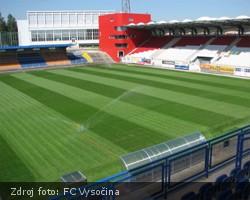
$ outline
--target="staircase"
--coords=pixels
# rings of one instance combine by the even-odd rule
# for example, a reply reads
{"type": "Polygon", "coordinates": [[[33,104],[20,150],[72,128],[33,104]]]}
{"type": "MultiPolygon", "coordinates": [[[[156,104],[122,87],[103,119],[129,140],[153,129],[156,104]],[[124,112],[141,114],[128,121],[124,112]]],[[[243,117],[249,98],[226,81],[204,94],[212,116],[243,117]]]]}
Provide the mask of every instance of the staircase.
{"type": "Polygon", "coordinates": [[[155,59],[156,58],[162,53],[166,50],[164,49],[168,49],[169,48],[178,42],[181,38],[174,38],[169,42],[161,49],[160,49],[154,53],[151,57],[151,59],[155,59]]]}
{"type": "Polygon", "coordinates": [[[242,38],[238,38],[236,39],[227,47],[220,53],[215,57],[211,60],[211,63],[213,63],[219,60],[229,51],[231,50],[229,49],[232,49],[241,39],[242,38]]]}
{"type": "Polygon", "coordinates": [[[163,47],[163,49],[167,49],[171,47],[178,42],[181,38],[175,38],[173,39],[163,47]]]}
{"type": "Polygon", "coordinates": [[[153,59],[157,57],[166,50],[162,49],[159,49],[159,50],[155,52],[155,53],[151,55],[151,59],[153,59]]]}
{"type": "Polygon", "coordinates": [[[83,58],[81,54],[68,53],[67,56],[69,59],[71,63],[72,64],[76,64],[85,63],[88,61],[84,58],[83,58]]]}
{"type": "Polygon", "coordinates": [[[88,62],[89,63],[93,63],[93,61],[89,54],[87,52],[83,52],[82,55],[88,62]]]}
{"type": "Polygon", "coordinates": [[[132,51],[127,54],[128,55],[133,54],[133,52],[134,52],[139,48],[141,47],[152,39],[152,37],[149,38],[142,43],[136,48],[132,50],[132,51]]]}
{"type": "Polygon", "coordinates": [[[109,55],[103,52],[97,52],[99,51],[94,52],[94,51],[92,52],[88,52],[88,54],[91,58],[94,64],[95,63],[112,63],[114,62],[110,57],[109,55]]]}
{"type": "Polygon", "coordinates": [[[241,39],[242,38],[238,38],[232,42],[224,51],[227,52],[234,46],[236,46],[241,39]]]}
{"type": "Polygon", "coordinates": [[[212,43],[215,39],[216,38],[210,38],[205,44],[200,46],[197,50],[198,51],[196,51],[188,57],[185,61],[188,62],[192,62],[196,59],[196,55],[200,53],[202,50],[212,43]]]}

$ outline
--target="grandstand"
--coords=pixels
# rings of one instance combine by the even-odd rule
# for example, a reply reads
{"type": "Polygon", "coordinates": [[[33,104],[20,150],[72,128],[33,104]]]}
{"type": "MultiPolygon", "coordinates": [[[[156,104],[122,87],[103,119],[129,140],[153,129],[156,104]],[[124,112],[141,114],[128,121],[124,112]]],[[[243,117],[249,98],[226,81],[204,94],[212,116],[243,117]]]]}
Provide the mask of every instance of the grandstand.
{"type": "Polygon", "coordinates": [[[66,51],[66,47],[67,47],[71,46],[69,44],[65,45],[53,45],[19,46],[6,46],[0,47],[0,55],[1,61],[0,70],[10,70],[30,68],[42,67],[58,65],[65,65],[69,64],[69,59],[67,56],[66,51]]]}
{"type": "Polygon", "coordinates": [[[0,67],[1,71],[3,69],[19,69],[21,66],[19,62],[18,63],[17,55],[12,52],[9,52],[5,54],[5,53],[0,52],[0,67]]]}
{"type": "MultiPolygon", "coordinates": [[[[91,50],[85,55],[82,50],[74,50],[78,45],[69,50],[69,44],[76,45],[70,39],[63,41],[65,48],[58,49],[57,46],[60,42],[42,40],[34,41],[33,43],[38,45],[25,46],[15,48],[17,53],[8,51],[8,48],[1,47],[1,69],[14,69],[36,67],[43,67],[98,62],[108,63],[119,62],[148,65],[172,69],[176,69],[232,75],[250,77],[250,36],[250,18],[246,16],[240,16],[233,19],[223,18],[213,19],[201,17],[196,20],[179,22],[173,21],[167,22],[163,21],[157,22],[151,22],[151,15],[145,14],[119,13],[111,13],[103,11],[103,15],[99,13],[100,45],[100,52],[91,50]],[[12,67],[6,61],[7,58],[12,60],[12,67]],[[43,48],[42,44],[48,44],[52,46],[43,48]],[[26,50],[22,51],[22,47],[26,50]]],[[[28,12],[29,25],[32,30],[36,27],[40,28],[50,26],[47,24],[35,24],[39,21],[32,21],[32,17],[37,16],[42,18],[48,15],[48,18],[52,16],[72,16],[74,20],[73,13],[65,12],[32,12],[28,12]]],[[[84,13],[78,12],[77,15],[86,17],[84,13]]],[[[57,25],[52,23],[51,26],[57,29],[57,25]]]]}
{"type": "Polygon", "coordinates": [[[217,18],[219,19],[201,17],[193,21],[185,21],[179,22],[173,21],[167,22],[163,21],[157,22],[152,22],[149,16],[143,14],[139,15],[126,13],[126,15],[114,14],[106,15],[100,17],[100,27],[110,27],[106,30],[101,29],[103,34],[100,37],[100,49],[106,52],[117,62],[121,61],[125,63],[148,64],[153,66],[177,69],[182,69],[194,71],[210,72],[214,72],[223,74],[238,75],[249,77],[250,59],[250,40],[249,36],[250,32],[250,17],[246,16],[240,16],[233,19],[225,18],[217,18]],[[120,23],[108,23],[110,19],[115,19],[120,23]],[[114,27],[123,27],[123,31],[118,30],[114,27]],[[210,67],[204,68],[203,64],[209,64],[210,67]],[[110,44],[109,48],[106,47],[109,42],[110,44]]]}
{"type": "MultiPolygon", "coordinates": [[[[190,78],[183,72],[153,69],[130,67],[122,65],[111,65],[110,63],[119,62],[163,68],[250,77],[250,18],[246,16],[233,19],[218,19],[200,18],[194,21],[152,22],[150,14],[116,13],[99,13],[45,11],[47,12],[28,12],[30,44],[19,46],[0,46],[0,71],[25,70],[29,72],[2,76],[1,87],[24,99],[19,101],[24,104],[24,108],[20,106],[26,118],[30,118],[26,108],[34,101],[32,109],[40,108],[41,119],[51,123],[45,131],[53,139],[58,138],[58,143],[48,145],[46,139],[42,138],[43,142],[56,152],[63,161],[67,160],[65,168],[61,167],[60,172],[74,168],[71,162],[83,155],[89,155],[88,160],[94,160],[96,165],[104,161],[112,171],[110,163],[115,164],[120,157],[122,172],[116,174],[80,188],[98,190],[102,188],[121,191],[121,196],[106,194],[97,195],[99,199],[144,199],[148,198],[163,199],[169,197],[176,199],[224,199],[237,198],[244,199],[249,196],[250,164],[250,124],[223,134],[219,132],[232,123],[230,127],[239,127],[249,119],[249,86],[242,87],[242,83],[248,84],[247,80],[238,80],[230,84],[231,79],[215,79],[203,74],[191,74],[190,78]],[[209,182],[195,189],[190,188],[177,197],[175,192],[194,181],[209,182]],[[83,30],[79,27],[85,15],[85,20],[95,19],[95,28],[83,30]],[[74,45],[76,41],[88,46],[98,43],[100,38],[100,51],[81,49],[78,45],[74,45]],[[51,22],[56,16],[67,21],[64,30],[51,22]],[[79,68],[30,72],[29,69],[45,69],[54,67],[62,68],[76,65],[79,68]],[[191,130],[198,128],[204,130],[211,138],[207,139],[199,132],[187,135],[186,129],[191,130]],[[163,137],[165,142],[145,148],[147,140],[162,141],[163,137]],[[76,149],[85,147],[81,142],[87,146],[87,151],[75,156],[76,149]],[[68,161],[60,150],[65,147],[65,154],[71,156],[68,161]],[[71,30],[70,20],[73,20],[76,31],[71,30]],[[99,17],[100,28],[96,29],[97,17],[99,17]],[[87,34],[90,38],[81,38],[82,33],[87,34]],[[37,23],[47,20],[49,25],[37,23]],[[143,139],[145,143],[134,146],[143,139]],[[141,133],[138,137],[132,129],[141,133]],[[49,128],[56,130],[50,135],[49,128]],[[105,65],[95,66],[98,62],[105,65]],[[48,109],[49,115],[42,109],[48,109]],[[72,148],[73,152],[68,148],[67,144],[72,148]],[[212,129],[213,123],[218,123],[212,129]],[[179,134],[183,136],[174,139],[179,134]],[[167,132],[169,126],[171,131],[167,132]],[[84,68],[79,67],[89,65],[84,68]]],[[[64,193],[50,198],[52,200],[77,198],[81,199],[81,194],[64,193]]],[[[102,170],[102,165],[88,167],[87,163],[84,169],[89,172],[91,167],[96,168],[94,173],[102,170]]],[[[48,150],[41,145],[39,151],[48,150]]],[[[18,24],[25,24],[24,29],[28,26],[27,21],[18,24]]],[[[3,120],[7,128],[10,123],[3,120]]],[[[43,130],[48,125],[43,123],[43,130]]],[[[111,174],[99,172],[106,176],[111,174]]],[[[47,151],[45,157],[51,154],[47,151]]],[[[36,120],[34,127],[38,127],[36,120]]],[[[47,166],[59,164],[51,163],[47,166]]],[[[80,165],[86,162],[81,160],[80,165]]]]}
{"type": "Polygon", "coordinates": [[[106,53],[93,50],[86,50],[78,49],[80,50],[71,49],[67,50],[65,49],[72,46],[72,44],[61,44],[55,45],[42,45],[20,46],[6,46],[0,47],[0,71],[4,72],[12,70],[19,70],[31,68],[40,68],[62,66],[67,66],[84,64],[89,63],[112,63],[112,60],[106,53]]]}
{"type": "Polygon", "coordinates": [[[209,64],[221,66],[225,66],[232,67],[232,71],[235,71],[235,75],[239,75],[236,71],[245,71],[245,76],[249,76],[248,71],[250,67],[250,40],[249,36],[243,36],[239,37],[235,36],[220,36],[216,37],[210,36],[190,36],[174,37],[176,38],[166,36],[166,38],[170,38],[170,42],[166,44],[163,42],[161,47],[148,50],[143,50],[138,53],[133,52],[124,57],[122,61],[129,63],[134,63],[143,64],[142,59],[150,61],[152,65],[165,67],[174,68],[180,63],[185,66],[191,70],[197,70],[201,71],[200,64],[209,64]]]}

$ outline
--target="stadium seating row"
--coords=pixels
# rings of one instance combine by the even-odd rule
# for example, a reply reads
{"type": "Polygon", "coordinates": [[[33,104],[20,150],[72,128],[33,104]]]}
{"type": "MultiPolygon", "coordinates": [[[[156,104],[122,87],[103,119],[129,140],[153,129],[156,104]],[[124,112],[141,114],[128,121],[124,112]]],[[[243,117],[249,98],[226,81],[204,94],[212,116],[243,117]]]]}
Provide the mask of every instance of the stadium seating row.
{"type": "Polygon", "coordinates": [[[38,53],[30,53],[26,54],[18,54],[17,58],[21,66],[21,67],[25,68],[36,67],[40,67],[47,66],[47,64],[42,56],[38,53]]]}
{"type": "Polygon", "coordinates": [[[15,68],[19,68],[21,67],[20,63],[19,63],[16,55],[1,55],[0,58],[0,69],[3,68],[8,69],[15,68]]]}
{"type": "Polygon", "coordinates": [[[173,38],[174,37],[152,37],[140,46],[135,49],[136,50],[132,52],[135,53],[137,53],[151,50],[158,49],[164,47],[164,45],[168,44],[173,38]]]}
{"type": "Polygon", "coordinates": [[[236,168],[231,170],[230,175],[223,174],[217,177],[214,183],[214,184],[210,182],[206,183],[200,187],[197,193],[193,192],[195,191],[190,191],[182,196],[181,200],[201,200],[205,199],[208,200],[212,199],[223,200],[230,200],[239,199],[245,200],[249,199],[250,195],[250,161],[249,161],[244,164],[244,165],[242,169],[236,168]]]}
{"type": "Polygon", "coordinates": [[[42,56],[48,65],[65,65],[70,64],[70,62],[68,58],[65,54],[59,52],[55,52],[53,53],[43,53],[43,55],[42,56]]]}
{"type": "Polygon", "coordinates": [[[85,63],[88,61],[81,55],[76,55],[72,53],[71,53],[67,55],[65,53],[61,52],[29,52],[27,53],[21,53],[9,55],[1,55],[0,58],[0,69],[11,69],[26,68],[41,67],[59,65],[65,65],[72,64],[85,63]]]}
{"type": "Polygon", "coordinates": [[[143,44],[130,54],[126,56],[123,60],[125,62],[135,63],[139,63],[143,60],[151,60],[151,64],[160,65],[164,62],[182,62],[187,64],[194,64],[198,65],[203,63],[207,63],[217,65],[229,66],[236,67],[250,67],[250,36],[243,36],[239,38],[236,36],[223,36],[219,37],[203,36],[196,36],[194,37],[184,37],[180,38],[168,37],[153,37],[148,41],[143,44]]]}

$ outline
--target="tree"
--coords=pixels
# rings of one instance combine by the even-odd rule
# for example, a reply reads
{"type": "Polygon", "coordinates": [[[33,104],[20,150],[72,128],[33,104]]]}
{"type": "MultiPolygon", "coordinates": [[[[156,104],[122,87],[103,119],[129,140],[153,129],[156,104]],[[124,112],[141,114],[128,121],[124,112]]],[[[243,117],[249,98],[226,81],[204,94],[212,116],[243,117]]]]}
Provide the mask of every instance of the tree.
{"type": "Polygon", "coordinates": [[[5,21],[3,17],[2,16],[1,11],[0,14],[0,32],[6,32],[7,30],[6,22],[5,21]]]}
{"type": "Polygon", "coordinates": [[[13,17],[10,13],[7,18],[7,31],[10,32],[17,32],[17,23],[15,17],[13,17]]]}

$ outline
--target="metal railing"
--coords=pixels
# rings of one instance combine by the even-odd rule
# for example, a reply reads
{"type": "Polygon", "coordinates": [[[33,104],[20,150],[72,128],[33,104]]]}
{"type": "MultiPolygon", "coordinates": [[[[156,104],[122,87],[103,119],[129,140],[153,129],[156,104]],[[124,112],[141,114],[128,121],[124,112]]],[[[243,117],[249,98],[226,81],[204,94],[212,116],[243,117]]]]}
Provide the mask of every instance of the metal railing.
{"type": "MultiPolygon", "coordinates": [[[[192,147],[159,159],[144,165],[135,168],[131,170],[125,171],[80,188],[82,190],[87,189],[98,190],[104,188],[107,190],[116,191],[116,190],[120,191],[119,197],[114,193],[110,194],[106,194],[98,196],[98,199],[108,200],[109,199],[128,199],[137,198],[141,199],[149,196],[158,195],[165,195],[188,182],[194,181],[202,177],[208,177],[210,173],[220,169],[231,163],[236,163],[236,167],[240,167],[242,163],[242,159],[246,156],[250,155],[250,124],[248,125],[225,134],[192,147]],[[244,137],[246,135],[249,137],[244,137]]],[[[50,198],[50,200],[73,199],[78,199],[82,196],[79,194],[74,196],[70,192],[50,198]]]]}

